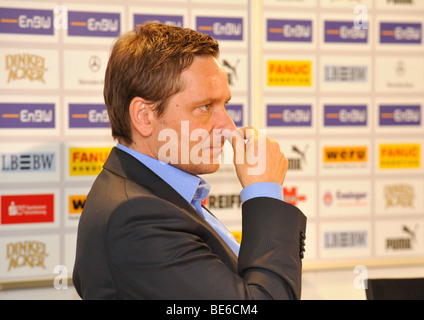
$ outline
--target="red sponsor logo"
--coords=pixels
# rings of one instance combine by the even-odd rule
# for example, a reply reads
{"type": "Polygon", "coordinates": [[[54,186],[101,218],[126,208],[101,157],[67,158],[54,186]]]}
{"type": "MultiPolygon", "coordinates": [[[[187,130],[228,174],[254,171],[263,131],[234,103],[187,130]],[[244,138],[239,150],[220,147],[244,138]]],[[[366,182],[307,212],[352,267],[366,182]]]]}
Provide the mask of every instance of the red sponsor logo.
{"type": "Polygon", "coordinates": [[[299,195],[298,192],[298,187],[294,187],[290,188],[286,187],[283,187],[284,195],[284,201],[291,204],[295,206],[300,202],[304,202],[307,200],[305,195],[299,195]]]}
{"type": "Polygon", "coordinates": [[[54,222],[54,194],[38,194],[36,195],[5,195],[1,196],[1,224],[12,224],[35,223],[39,223],[54,222]]]}

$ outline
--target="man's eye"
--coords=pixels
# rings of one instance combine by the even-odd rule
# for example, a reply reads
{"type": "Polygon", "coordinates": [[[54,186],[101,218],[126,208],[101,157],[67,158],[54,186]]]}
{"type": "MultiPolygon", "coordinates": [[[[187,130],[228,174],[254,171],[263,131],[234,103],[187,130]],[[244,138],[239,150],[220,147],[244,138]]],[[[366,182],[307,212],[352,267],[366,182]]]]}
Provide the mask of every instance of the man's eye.
{"type": "Polygon", "coordinates": [[[203,105],[205,106],[201,106],[200,108],[205,111],[208,111],[210,109],[210,105],[203,105]]]}

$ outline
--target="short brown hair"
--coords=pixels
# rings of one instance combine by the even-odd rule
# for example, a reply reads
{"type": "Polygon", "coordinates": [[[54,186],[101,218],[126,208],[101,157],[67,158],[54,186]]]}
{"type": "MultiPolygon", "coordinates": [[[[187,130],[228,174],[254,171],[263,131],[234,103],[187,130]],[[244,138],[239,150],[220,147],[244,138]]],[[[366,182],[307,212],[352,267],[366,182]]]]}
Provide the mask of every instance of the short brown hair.
{"type": "Polygon", "coordinates": [[[120,36],[117,40],[112,49],[105,75],[104,92],[104,97],[107,108],[112,130],[112,136],[118,140],[122,139],[128,143],[132,143],[132,139],[129,112],[129,105],[133,98],[140,97],[152,103],[157,117],[162,115],[170,98],[184,89],[184,84],[179,81],[180,74],[191,65],[195,55],[211,55],[218,58],[219,52],[218,42],[208,35],[200,33],[191,29],[167,25],[157,22],[147,22],[137,26],[131,31],[120,36]]]}

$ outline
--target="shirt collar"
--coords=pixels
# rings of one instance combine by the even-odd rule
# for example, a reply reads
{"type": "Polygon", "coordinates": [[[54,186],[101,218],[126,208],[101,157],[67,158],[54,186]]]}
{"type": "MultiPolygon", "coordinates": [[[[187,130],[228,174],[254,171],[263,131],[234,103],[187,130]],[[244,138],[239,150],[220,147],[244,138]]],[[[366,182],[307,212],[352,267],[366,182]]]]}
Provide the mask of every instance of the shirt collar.
{"type": "Polygon", "coordinates": [[[145,165],[157,175],[166,182],[182,196],[187,202],[191,203],[192,200],[199,200],[203,201],[207,196],[210,190],[210,186],[206,181],[199,177],[188,173],[171,165],[165,163],[138,152],[119,143],[118,143],[116,147],[121,150],[131,155],[145,165]]]}

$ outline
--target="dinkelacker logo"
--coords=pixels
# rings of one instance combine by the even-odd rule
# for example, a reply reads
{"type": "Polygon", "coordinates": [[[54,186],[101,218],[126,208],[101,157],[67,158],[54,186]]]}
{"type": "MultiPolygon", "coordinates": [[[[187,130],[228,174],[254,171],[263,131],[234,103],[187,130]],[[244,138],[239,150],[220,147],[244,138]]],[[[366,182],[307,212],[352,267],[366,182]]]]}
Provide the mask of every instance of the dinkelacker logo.
{"type": "Polygon", "coordinates": [[[421,168],[421,144],[379,144],[379,165],[380,169],[404,169],[421,168]]]}
{"type": "Polygon", "coordinates": [[[294,20],[272,19],[267,19],[267,41],[284,42],[312,42],[312,20],[294,20]]]}
{"type": "Polygon", "coordinates": [[[312,61],[303,61],[273,60],[267,60],[267,72],[268,70],[267,82],[268,86],[295,86],[310,87],[312,84],[312,61]]]}
{"type": "Polygon", "coordinates": [[[53,10],[24,9],[16,8],[6,8],[2,7],[0,10],[0,33],[16,34],[49,35],[54,35],[53,16],[53,10]]]}
{"type": "Polygon", "coordinates": [[[310,127],[312,122],[312,105],[267,105],[267,126],[276,127],[280,126],[285,127],[310,127]]]}
{"type": "Polygon", "coordinates": [[[197,31],[207,34],[213,37],[218,40],[224,40],[243,41],[243,18],[217,17],[211,17],[197,16],[196,21],[197,31]]]}
{"type": "Polygon", "coordinates": [[[9,261],[8,272],[14,269],[25,267],[34,268],[39,268],[46,269],[45,260],[48,256],[45,243],[39,241],[29,240],[22,241],[13,243],[7,243],[6,248],[6,257],[9,261]]]}
{"type": "Polygon", "coordinates": [[[342,105],[324,105],[324,125],[329,127],[334,126],[367,126],[367,106],[365,105],[352,106],[342,105]]]}
{"type": "Polygon", "coordinates": [[[49,152],[25,152],[23,153],[0,153],[0,168],[1,172],[6,173],[11,173],[36,172],[55,172],[56,168],[56,154],[49,152]]]}
{"type": "Polygon", "coordinates": [[[120,34],[120,30],[121,18],[120,13],[96,12],[68,11],[68,36],[82,36],[105,37],[115,37],[120,34]]]}
{"type": "Polygon", "coordinates": [[[422,40],[422,23],[404,23],[380,22],[380,43],[385,44],[421,44],[422,40]]]}
{"type": "Polygon", "coordinates": [[[34,54],[22,53],[24,54],[14,54],[6,55],[6,61],[5,70],[8,75],[7,79],[7,83],[14,81],[23,80],[29,80],[30,82],[37,81],[45,83],[44,74],[47,70],[45,63],[45,58],[34,54]]]}
{"type": "Polygon", "coordinates": [[[327,43],[368,43],[368,29],[362,28],[356,28],[353,21],[325,21],[324,26],[324,41],[327,43]]]}
{"type": "Polygon", "coordinates": [[[1,224],[41,223],[52,222],[54,221],[54,194],[38,194],[36,195],[5,195],[1,196],[1,224]]]}
{"type": "Polygon", "coordinates": [[[104,163],[109,155],[111,148],[109,147],[93,147],[73,148],[73,147],[69,149],[69,172],[70,176],[86,176],[97,175],[101,170],[104,163]]]}
{"type": "Polygon", "coordinates": [[[106,128],[110,127],[110,124],[105,104],[77,104],[69,103],[69,128],[106,128]]]}
{"type": "Polygon", "coordinates": [[[404,208],[408,208],[406,207],[413,208],[414,206],[414,201],[416,197],[414,185],[403,183],[398,183],[400,184],[384,185],[384,189],[385,209],[397,207],[404,208]]]}
{"type": "Polygon", "coordinates": [[[134,14],[133,18],[134,22],[134,27],[147,21],[158,21],[165,24],[169,25],[173,25],[181,27],[185,26],[184,25],[184,17],[181,15],[166,15],[144,14],[134,14]]]}
{"type": "Polygon", "coordinates": [[[421,105],[380,105],[379,114],[379,126],[421,126],[421,105]]]}
{"type": "Polygon", "coordinates": [[[31,103],[32,104],[25,103],[0,103],[0,128],[55,128],[55,104],[31,103]]]}

